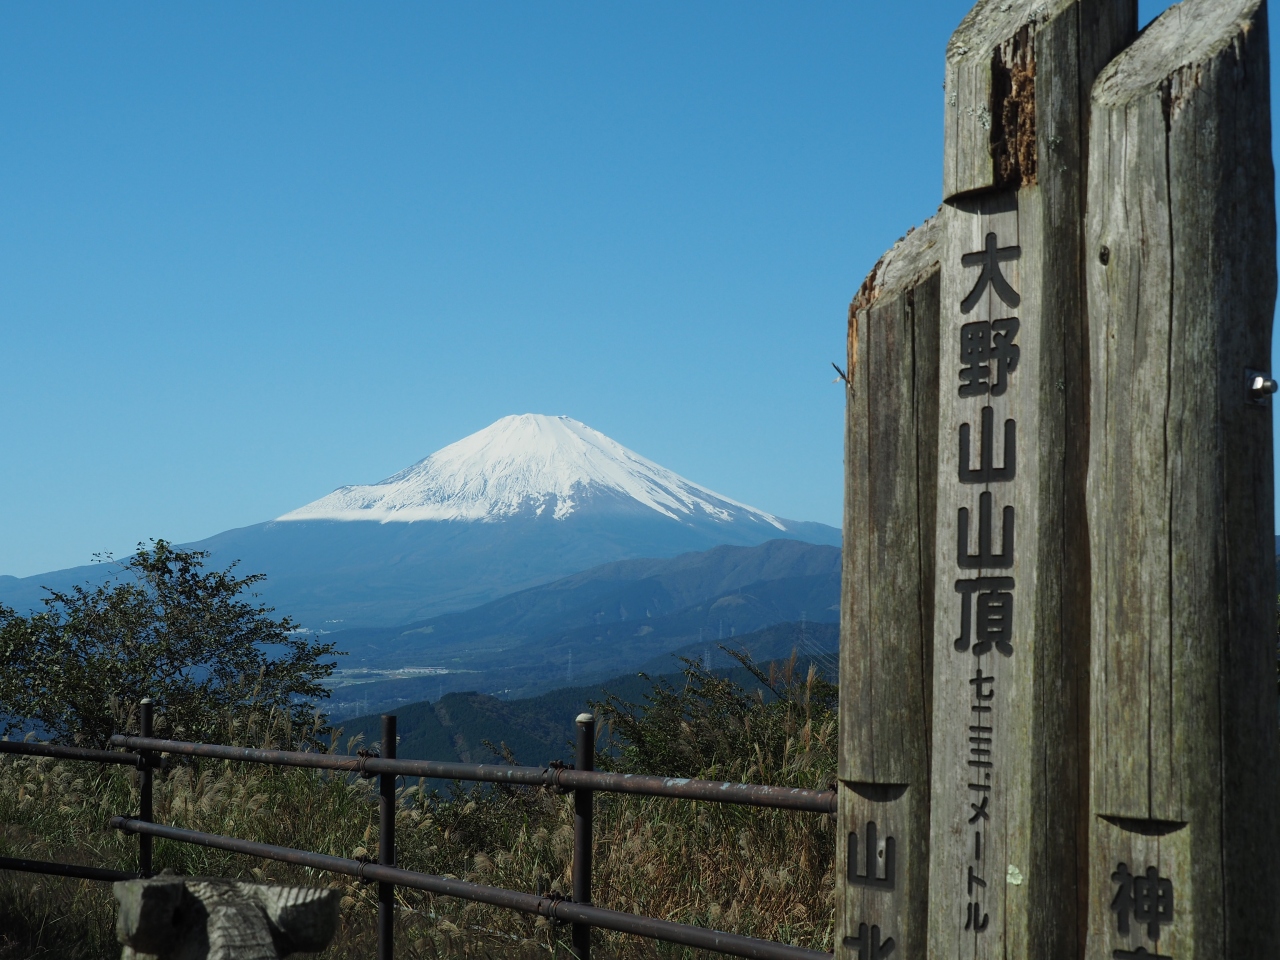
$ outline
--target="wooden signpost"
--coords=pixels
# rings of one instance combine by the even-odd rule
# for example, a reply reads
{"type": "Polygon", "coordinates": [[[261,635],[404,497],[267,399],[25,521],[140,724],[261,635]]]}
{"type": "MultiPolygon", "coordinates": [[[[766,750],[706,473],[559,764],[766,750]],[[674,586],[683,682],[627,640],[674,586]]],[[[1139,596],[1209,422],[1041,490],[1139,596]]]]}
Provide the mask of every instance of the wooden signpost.
{"type": "Polygon", "coordinates": [[[1280,765],[1275,667],[1270,338],[1276,283],[1267,36],[1264,0],[1184,0],[1138,37],[1134,0],[982,0],[954,33],[946,55],[944,208],[877,263],[850,309],[836,954],[839,959],[1261,957],[1280,954],[1280,765]]]}
{"type": "Polygon", "coordinates": [[[1077,895],[1083,657],[1088,621],[1087,597],[1070,578],[1088,560],[1083,508],[1085,347],[1082,262],[1086,94],[1097,73],[1136,33],[1136,5],[1130,0],[980,3],[962,22],[947,47],[944,182],[946,237],[942,261],[939,447],[929,939],[929,958],[1077,958],[1077,895]]]}
{"type": "Polygon", "coordinates": [[[1086,242],[1092,403],[1088,513],[1092,547],[1092,736],[1088,958],[1280,957],[1280,756],[1277,752],[1273,466],[1270,398],[1253,381],[1267,379],[1276,288],[1275,197],[1271,152],[1267,21],[1263,0],[1188,0],[1166,14],[1106,68],[1093,88],[1086,242]]]}
{"type": "Polygon", "coordinates": [[[851,307],[849,322],[849,372],[846,447],[850,482],[846,484],[842,620],[847,625],[841,644],[841,736],[837,867],[843,890],[836,949],[850,956],[923,955],[927,925],[929,810],[929,742],[934,574],[932,542],[936,490],[939,282],[942,231],[933,219],[901,240],[878,264],[851,307]]]}

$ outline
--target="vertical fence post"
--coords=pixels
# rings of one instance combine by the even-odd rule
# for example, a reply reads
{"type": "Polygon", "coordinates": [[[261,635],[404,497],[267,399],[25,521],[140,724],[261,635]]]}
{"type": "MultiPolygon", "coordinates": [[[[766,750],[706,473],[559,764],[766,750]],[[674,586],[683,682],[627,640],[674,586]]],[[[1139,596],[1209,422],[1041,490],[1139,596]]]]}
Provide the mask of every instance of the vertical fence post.
{"type": "MultiPolygon", "coordinates": [[[[138,817],[142,822],[153,822],[153,752],[148,750],[139,750],[140,807],[138,817]]],[[[146,834],[138,834],[139,848],[139,874],[147,878],[153,874],[152,837],[146,834]]],[[[148,696],[139,702],[139,735],[144,738],[153,737],[153,700],[148,696]]]]}
{"type": "MultiPolygon", "coordinates": [[[[379,865],[395,866],[394,832],[396,815],[395,774],[383,773],[379,775],[379,865]]],[[[395,894],[394,884],[378,882],[378,960],[393,960],[393,933],[395,894]]],[[[382,715],[381,758],[392,759],[396,758],[396,717],[392,715],[382,715]]]]}
{"type": "MultiPolygon", "coordinates": [[[[574,851],[572,871],[572,898],[574,902],[586,904],[591,902],[592,847],[593,841],[593,790],[577,788],[574,797],[574,851]]],[[[577,752],[575,770],[589,771],[594,769],[595,719],[592,713],[581,713],[576,719],[577,729],[577,752]]],[[[572,943],[574,956],[579,960],[590,960],[591,927],[584,923],[572,923],[572,943]]]]}

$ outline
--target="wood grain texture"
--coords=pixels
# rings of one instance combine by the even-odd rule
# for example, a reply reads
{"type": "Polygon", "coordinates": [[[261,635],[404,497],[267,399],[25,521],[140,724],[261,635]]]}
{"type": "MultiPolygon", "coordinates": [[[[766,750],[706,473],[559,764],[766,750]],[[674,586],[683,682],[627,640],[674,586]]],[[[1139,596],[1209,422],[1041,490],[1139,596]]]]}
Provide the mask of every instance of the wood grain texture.
{"type": "MultiPolygon", "coordinates": [[[[1070,767],[1055,764],[1073,743],[1060,735],[1073,705],[1061,675],[1051,693],[1042,689],[1041,661],[1065,662],[1060,631],[1043,613],[1046,606],[1060,614],[1062,504],[1052,488],[1062,468],[1062,394],[1041,397],[1040,385],[1059,358],[1045,343],[1045,324],[1035,322],[1045,307],[1036,267],[1043,262],[1044,239],[1038,204],[1009,192],[955,202],[946,219],[948,231],[942,274],[943,299],[935,647],[930,883],[930,958],[1037,956],[1031,944],[1054,939],[1042,927],[1057,928],[1030,897],[1062,877],[1063,857],[1072,857],[1072,847],[1038,852],[1037,840],[1052,817],[1065,818],[1058,831],[1070,838],[1070,767]],[[959,397],[960,341],[962,324],[997,320],[1017,315],[1019,362],[1001,396],[959,397]],[[964,607],[956,583],[974,578],[1012,578],[1012,654],[991,651],[976,657],[972,646],[957,650],[964,607]],[[963,316],[958,305],[974,285],[976,271],[961,266],[961,254],[981,250],[992,232],[1002,247],[1021,247],[1021,258],[1002,265],[1004,277],[1021,298],[1013,311],[990,290],[970,313],[963,316]],[[990,406],[994,463],[1017,468],[1014,480],[960,485],[959,436],[966,425],[974,447],[986,442],[982,408],[990,406]],[[978,554],[983,498],[991,499],[990,537],[996,554],[1013,545],[1012,564],[996,562],[963,569],[958,556],[978,554]],[[1016,425],[1016,457],[1010,458],[1003,427],[1010,420],[1016,425]],[[966,510],[970,525],[961,547],[960,510],[966,510]],[[1042,741],[1049,723],[1058,733],[1053,742],[1042,741]],[[1051,791],[1059,792],[1058,804],[1044,802],[1051,791]],[[980,673],[991,681],[980,688],[974,681],[980,673]]],[[[971,633],[978,625],[972,608],[967,619],[971,633]]],[[[980,462],[971,449],[966,467],[980,462]]]]}
{"type": "Polygon", "coordinates": [[[1097,78],[1092,100],[1087,256],[1093,421],[1087,503],[1092,546],[1092,736],[1089,958],[1142,947],[1182,958],[1275,956],[1280,949],[1280,852],[1275,809],[1280,793],[1274,653],[1274,522],[1271,409],[1247,401],[1245,368],[1269,369],[1276,282],[1267,13],[1261,0],[1187,0],[1167,11],[1097,78]],[[1121,861],[1137,873],[1151,866],[1172,884],[1175,911],[1157,944],[1136,927],[1123,937],[1112,903],[1121,885],[1111,877],[1121,861]],[[1151,846],[1151,832],[1164,830],[1159,851],[1151,846]]]}
{"type": "Polygon", "coordinates": [[[878,264],[849,311],[857,356],[851,364],[847,407],[844,608],[842,623],[841,779],[876,784],[908,785],[927,768],[929,669],[932,610],[934,499],[936,492],[937,345],[939,229],[935,218],[904,238],[878,264]]]}
{"type": "MultiPolygon", "coordinates": [[[[944,88],[944,199],[982,190],[1015,188],[1036,183],[1041,160],[1051,138],[1062,139],[1063,131],[1044,129],[1045,120],[1078,116],[1079,104],[1049,103],[1054,96],[1086,101],[1088,84],[1081,90],[1065,82],[1075,80],[1076,69],[1090,81],[1117,50],[1112,38],[1130,39],[1136,30],[1136,4],[1111,0],[984,0],[971,9],[952,36],[947,47],[944,88]],[[1041,80],[1038,58],[1053,55],[1042,47],[1037,57],[1035,36],[1047,25],[1061,23],[1072,20],[1077,34],[1101,41],[1077,48],[1078,64],[1065,73],[1055,66],[1042,78],[1054,87],[1048,98],[1037,88],[1041,80]]],[[[1080,130],[1071,130],[1071,139],[1079,141],[1080,130]]]]}
{"type": "MultiPolygon", "coordinates": [[[[1088,92],[1097,73],[1136,33],[1136,5],[1131,2],[1001,2],[980,3],[963,22],[948,49],[945,238],[941,273],[940,386],[932,758],[929,951],[930,958],[1078,958],[1083,936],[1079,905],[1084,897],[1089,610],[1088,539],[1084,511],[1089,396],[1082,246],[1088,92]],[[963,325],[1017,317],[1019,362],[1002,394],[960,396],[963,325]],[[959,649],[963,589],[977,608],[977,588],[960,584],[978,578],[1012,578],[1012,653],[959,649]],[[964,426],[972,443],[967,469],[978,467],[977,440],[988,417],[994,429],[994,463],[1001,463],[1005,422],[1017,424],[1015,477],[961,483],[960,438],[964,426]],[[1020,247],[1020,256],[1001,265],[1017,299],[1012,303],[991,286],[964,309],[981,271],[961,258],[984,250],[990,233],[1001,247],[1020,247]],[[959,556],[977,554],[984,501],[990,504],[994,553],[1000,553],[1006,508],[1012,508],[1014,556],[1011,567],[991,560],[971,569],[959,556]],[[961,509],[969,519],[967,543],[959,547],[961,509]],[[992,699],[974,699],[983,688],[992,699]]],[[[970,630],[978,627],[976,609],[970,610],[970,630]]]]}
{"type": "Polygon", "coordinates": [[[841,665],[841,728],[838,875],[842,892],[837,901],[837,956],[854,960],[863,949],[845,942],[865,934],[894,942],[894,958],[924,957],[927,910],[928,754],[936,469],[938,390],[937,346],[940,230],[934,218],[897,243],[874,268],[851,305],[849,317],[849,383],[846,423],[846,487],[841,665]],[[889,856],[895,860],[892,886],[859,881],[859,877],[882,876],[889,856]],[[874,824],[879,837],[867,870],[868,824],[874,824]],[[858,837],[859,853],[851,874],[848,860],[850,836],[858,837]]]}

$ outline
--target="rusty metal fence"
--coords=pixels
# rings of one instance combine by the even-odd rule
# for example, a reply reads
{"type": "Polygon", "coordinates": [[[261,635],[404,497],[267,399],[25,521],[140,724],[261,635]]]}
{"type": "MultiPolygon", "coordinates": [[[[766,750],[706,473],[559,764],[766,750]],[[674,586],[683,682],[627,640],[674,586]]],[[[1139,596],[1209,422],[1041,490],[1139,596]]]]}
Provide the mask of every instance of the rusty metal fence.
{"type": "Polygon", "coordinates": [[[140,801],[137,816],[113,816],[109,825],[139,838],[138,873],[0,857],[0,868],[98,880],[121,880],[152,875],[152,840],[157,837],[308,867],[378,883],[378,960],[392,960],[394,893],[397,886],[489,904],[570,924],[573,955],[580,960],[590,960],[592,927],[758,960],[831,960],[828,953],[591,905],[591,884],[594,793],[609,792],[742,805],[823,814],[836,812],[836,792],[689,779],[611,773],[594,770],[595,720],[591,714],[578,715],[575,764],[540,767],[398,759],[395,755],[396,717],[382,716],[381,755],[346,756],[302,751],[269,750],[158,739],[152,735],[152,702],[144,699],[139,709],[139,735],[114,735],[109,743],[120,750],[97,750],[50,744],[0,741],[0,753],[57,758],[133,766],[140,771],[140,801]],[[395,857],[395,779],[402,776],[543,787],[574,794],[574,840],[571,898],[516,891],[398,868],[395,857]],[[379,780],[379,854],[377,863],[331,856],[155,823],[152,814],[152,778],[162,754],[354,773],[379,780]]]}

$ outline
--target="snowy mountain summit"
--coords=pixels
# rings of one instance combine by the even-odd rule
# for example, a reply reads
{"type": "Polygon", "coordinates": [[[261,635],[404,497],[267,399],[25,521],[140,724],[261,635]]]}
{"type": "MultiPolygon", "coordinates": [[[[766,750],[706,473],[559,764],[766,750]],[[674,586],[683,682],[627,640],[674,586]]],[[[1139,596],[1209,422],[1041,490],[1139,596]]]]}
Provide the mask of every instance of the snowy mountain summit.
{"type": "Polygon", "coordinates": [[[782,533],[789,528],[778,518],[730,499],[690,481],[624,447],[603,434],[572,418],[528,414],[506,417],[376,484],[348,486],[280,517],[278,521],[359,520],[384,522],[443,521],[495,521],[524,516],[562,520],[580,512],[651,510],[671,520],[701,525],[709,521],[736,525],[744,522],[782,533]]]}
{"type": "MultiPolygon", "coordinates": [[[[189,546],[208,552],[215,567],[239,561],[243,570],[266,573],[262,599],[311,629],[335,630],[356,626],[396,626],[472,607],[608,563],[612,574],[626,579],[629,561],[692,555],[720,546],[753,546],[779,539],[840,546],[842,531],[823,524],[776,517],[737,502],[687,480],[573,419],[525,414],[507,417],[379,483],[345,487],[274,520],[228,530],[189,546]]],[[[65,590],[102,575],[99,565],[14,580],[0,578],[0,602],[20,609],[38,608],[46,585],[65,590]]]]}

